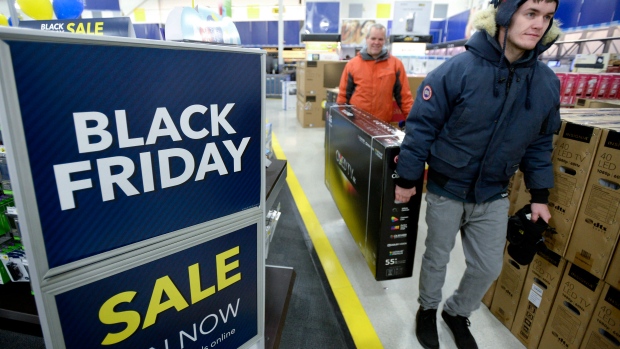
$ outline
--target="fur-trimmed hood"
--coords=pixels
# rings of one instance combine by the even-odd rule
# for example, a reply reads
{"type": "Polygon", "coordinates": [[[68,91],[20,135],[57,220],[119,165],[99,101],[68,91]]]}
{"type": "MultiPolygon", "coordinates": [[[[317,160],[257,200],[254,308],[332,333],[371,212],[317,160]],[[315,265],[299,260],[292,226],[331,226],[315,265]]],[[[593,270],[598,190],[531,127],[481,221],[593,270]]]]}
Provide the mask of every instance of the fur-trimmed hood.
{"type": "MultiPolygon", "coordinates": [[[[503,0],[496,0],[492,2],[495,6],[490,6],[486,9],[476,13],[473,22],[474,28],[486,33],[490,40],[493,40],[492,46],[496,46],[498,51],[488,50],[486,45],[476,45],[481,35],[474,35],[466,45],[467,49],[476,51],[483,50],[482,56],[490,59],[499,53],[498,65],[493,82],[494,86],[493,93],[496,98],[500,95],[500,84],[510,79],[510,74],[506,75],[508,70],[505,60],[505,55],[506,35],[504,38],[504,43],[501,47],[497,40],[491,39],[499,36],[497,31],[499,26],[508,27],[514,14],[525,1],[523,0],[503,0]],[[494,7],[500,4],[498,8],[494,7]]],[[[523,63],[532,67],[531,73],[526,76],[526,82],[527,90],[525,106],[528,111],[531,107],[531,92],[532,88],[531,84],[538,65],[537,58],[540,54],[547,50],[558,38],[561,33],[558,21],[552,20],[551,24],[533,50],[528,51],[517,63],[523,63]]]]}
{"type": "MultiPolygon", "coordinates": [[[[491,37],[496,37],[498,27],[495,18],[497,11],[492,5],[487,8],[475,13],[473,21],[474,29],[486,31],[491,37]]],[[[557,18],[554,18],[553,23],[541,40],[538,45],[539,46],[538,53],[540,54],[546,50],[557,40],[561,33],[560,24],[557,18]]]]}

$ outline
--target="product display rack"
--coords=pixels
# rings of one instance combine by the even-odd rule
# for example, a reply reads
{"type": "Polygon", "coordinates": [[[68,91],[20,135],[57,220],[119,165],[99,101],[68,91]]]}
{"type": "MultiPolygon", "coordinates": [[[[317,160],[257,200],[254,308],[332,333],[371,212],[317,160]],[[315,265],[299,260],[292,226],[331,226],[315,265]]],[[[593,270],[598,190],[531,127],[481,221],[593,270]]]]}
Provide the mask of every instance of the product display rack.
{"type": "MultiPolygon", "coordinates": [[[[280,266],[266,265],[265,270],[265,349],[277,348],[279,343],[286,316],[291,295],[296,276],[295,272],[292,268],[280,266]]],[[[13,321],[17,323],[25,323],[40,325],[39,319],[34,298],[31,292],[30,283],[20,282],[22,283],[12,282],[0,286],[0,320],[13,321]]],[[[266,170],[266,207],[271,208],[276,202],[279,192],[286,183],[287,171],[287,161],[274,159],[271,164],[266,170]]]]}

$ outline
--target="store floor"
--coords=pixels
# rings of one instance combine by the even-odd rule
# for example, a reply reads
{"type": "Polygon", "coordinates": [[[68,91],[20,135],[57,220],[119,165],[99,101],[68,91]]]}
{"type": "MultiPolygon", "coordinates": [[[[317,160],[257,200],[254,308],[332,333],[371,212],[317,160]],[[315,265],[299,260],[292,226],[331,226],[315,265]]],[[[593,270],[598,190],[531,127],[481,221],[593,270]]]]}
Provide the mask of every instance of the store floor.
{"type": "MultiPolygon", "coordinates": [[[[289,164],[287,181],[319,259],[339,308],[355,344],[359,349],[376,348],[399,349],[404,348],[421,348],[414,334],[415,314],[418,308],[418,276],[427,228],[423,218],[425,207],[423,200],[413,277],[387,281],[376,282],[360,251],[350,234],[324,182],[324,128],[302,128],[296,118],[296,109],[283,110],[281,99],[266,99],[266,120],[273,125],[273,139],[274,149],[278,158],[286,158],[289,164]]],[[[471,328],[480,348],[520,349],[525,347],[481,304],[481,308],[470,316],[471,328]]],[[[452,254],[443,291],[444,297],[451,294],[457,286],[465,266],[465,262],[459,239],[452,254]]],[[[441,348],[456,348],[452,335],[442,319],[438,319],[438,329],[441,348]]]]}

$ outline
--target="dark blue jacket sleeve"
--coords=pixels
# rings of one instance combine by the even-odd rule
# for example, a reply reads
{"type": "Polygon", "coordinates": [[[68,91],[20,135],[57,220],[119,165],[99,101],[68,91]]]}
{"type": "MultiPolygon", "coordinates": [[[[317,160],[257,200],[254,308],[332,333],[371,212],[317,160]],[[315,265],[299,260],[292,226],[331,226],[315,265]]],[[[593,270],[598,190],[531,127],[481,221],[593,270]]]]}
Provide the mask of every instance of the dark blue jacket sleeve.
{"type": "Polygon", "coordinates": [[[434,70],[427,76],[418,89],[415,101],[406,121],[406,133],[400,148],[399,158],[396,170],[400,178],[395,184],[408,189],[413,186],[412,182],[419,179],[424,175],[425,164],[432,144],[448,119],[452,111],[452,106],[458,98],[460,93],[461,80],[458,66],[451,63],[458,63],[456,58],[452,58],[453,61],[446,62],[434,70]]]}

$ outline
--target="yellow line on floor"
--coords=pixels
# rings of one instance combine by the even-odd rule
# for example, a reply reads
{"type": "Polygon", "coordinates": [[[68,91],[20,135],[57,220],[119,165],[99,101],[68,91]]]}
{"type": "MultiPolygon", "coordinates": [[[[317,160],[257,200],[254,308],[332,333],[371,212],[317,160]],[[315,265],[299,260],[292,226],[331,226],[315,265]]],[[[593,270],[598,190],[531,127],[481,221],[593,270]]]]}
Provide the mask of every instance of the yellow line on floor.
{"type": "MultiPolygon", "coordinates": [[[[301,216],[324,270],[341,312],[346,322],[356,347],[366,349],[383,348],[381,343],[358,297],[340,263],[321,225],[292,169],[288,162],[287,176],[286,180],[301,216]]],[[[277,159],[286,160],[285,155],[274,133],[272,135],[272,145],[277,159]]]]}

